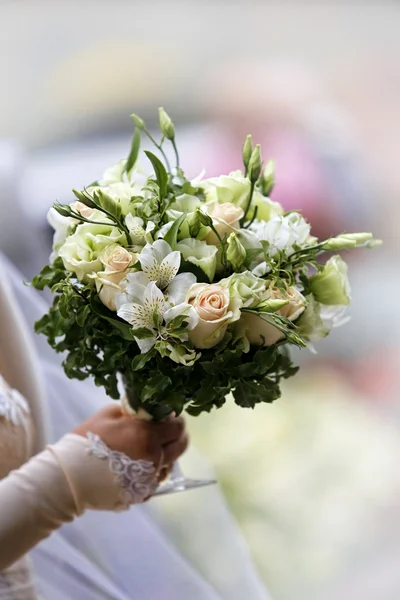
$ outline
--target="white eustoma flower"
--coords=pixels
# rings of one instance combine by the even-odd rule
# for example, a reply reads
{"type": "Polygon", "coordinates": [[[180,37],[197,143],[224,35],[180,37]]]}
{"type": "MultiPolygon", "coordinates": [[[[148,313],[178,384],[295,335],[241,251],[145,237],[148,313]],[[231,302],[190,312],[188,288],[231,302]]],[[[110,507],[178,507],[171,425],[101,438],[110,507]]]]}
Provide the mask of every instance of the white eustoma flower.
{"type": "MultiPolygon", "coordinates": [[[[344,315],[348,306],[340,305],[335,305],[329,306],[317,302],[313,295],[309,294],[306,298],[307,302],[307,307],[301,316],[297,323],[298,327],[297,332],[303,338],[312,343],[316,342],[326,337],[330,332],[334,328],[340,327],[349,321],[350,317],[344,315]]],[[[312,350],[314,349],[309,345],[308,347],[312,350]]]]}
{"type": "Polygon", "coordinates": [[[75,224],[71,218],[65,217],[61,215],[52,207],[49,211],[47,215],[47,220],[50,226],[54,229],[53,246],[53,251],[50,257],[50,263],[54,262],[58,255],[58,251],[71,233],[73,228],[75,224]]]}
{"type": "Polygon", "coordinates": [[[310,225],[299,213],[291,213],[284,216],[277,216],[269,221],[262,221],[256,220],[249,228],[249,234],[251,231],[259,242],[264,241],[269,242],[269,255],[273,256],[279,251],[284,252],[287,257],[291,256],[297,249],[309,244],[312,240],[310,238],[310,225]]]}
{"type": "Polygon", "coordinates": [[[197,240],[193,238],[187,238],[178,243],[177,246],[184,259],[200,268],[207,276],[210,281],[213,281],[217,265],[217,256],[218,250],[216,246],[206,244],[206,242],[197,240]]]}

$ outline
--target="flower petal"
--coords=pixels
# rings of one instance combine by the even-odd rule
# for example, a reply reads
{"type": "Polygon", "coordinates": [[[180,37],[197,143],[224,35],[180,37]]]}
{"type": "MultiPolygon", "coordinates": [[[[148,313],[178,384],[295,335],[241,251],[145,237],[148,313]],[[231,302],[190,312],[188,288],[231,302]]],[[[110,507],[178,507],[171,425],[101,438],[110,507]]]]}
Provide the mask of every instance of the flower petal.
{"type": "Polygon", "coordinates": [[[138,259],[141,265],[143,272],[146,276],[148,281],[152,281],[157,282],[159,275],[159,262],[156,257],[152,247],[150,244],[146,244],[146,245],[138,256],[138,259]]]}
{"type": "Polygon", "coordinates": [[[156,341],[156,337],[154,336],[155,337],[151,337],[143,339],[139,339],[135,338],[135,339],[142,354],[147,352],[154,346],[156,341]]]}
{"type": "Polygon", "coordinates": [[[152,248],[155,256],[159,264],[160,263],[161,263],[165,257],[169,255],[172,251],[171,247],[167,242],[162,239],[158,239],[152,244],[152,248]]]}
{"type": "Polygon", "coordinates": [[[161,289],[164,289],[168,284],[172,282],[177,273],[179,269],[181,260],[181,256],[179,251],[173,251],[164,258],[161,263],[159,267],[159,276],[157,282],[161,289]]]}
{"type": "Polygon", "coordinates": [[[168,286],[165,292],[167,296],[169,302],[175,305],[182,303],[185,300],[187,292],[190,287],[196,283],[196,278],[194,274],[190,273],[181,273],[174,278],[168,286]]]}
{"type": "Polygon", "coordinates": [[[217,247],[209,245],[205,242],[191,238],[180,241],[177,246],[184,258],[186,260],[202,269],[211,282],[213,280],[215,273],[217,261],[217,254],[218,250],[217,247]]]}
{"type": "Polygon", "coordinates": [[[187,328],[188,330],[192,330],[197,325],[199,321],[199,317],[196,311],[193,306],[187,303],[182,303],[167,310],[164,315],[164,320],[167,325],[171,321],[176,317],[182,315],[186,315],[188,323],[187,328]]]}

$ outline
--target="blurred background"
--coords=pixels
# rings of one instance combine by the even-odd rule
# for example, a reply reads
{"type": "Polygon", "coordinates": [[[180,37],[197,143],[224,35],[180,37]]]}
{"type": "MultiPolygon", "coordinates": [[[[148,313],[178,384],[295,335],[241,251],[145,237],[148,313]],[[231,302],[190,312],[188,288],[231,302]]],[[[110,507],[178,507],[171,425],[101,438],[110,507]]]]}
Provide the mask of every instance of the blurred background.
{"type": "MultiPolygon", "coordinates": [[[[270,406],[256,407],[257,414],[238,409],[229,400],[225,410],[190,421],[193,445],[210,460],[262,577],[275,600],[397,600],[400,596],[400,344],[400,270],[399,266],[400,170],[400,4],[394,0],[357,1],[247,0],[126,1],[0,0],[0,247],[28,278],[48,260],[52,238],[45,216],[53,201],[72,201],[71,190],[96,180],[106,167],[127,155],[132,131],[131,112],[138,113],[155,128],[158,105],[166,108],[175,122],[182,163],[189,176],[222,174],[241,166],[241,146],[247,132],[262,144],[263,157],[276,160],[277,182],[272,196],[288,209],[301,209],[318,237],[353,230],[372,231],[384,240],[383,248],[348,255],[353,293],[350,323],[319,345],[316,357],[305,350],[295,356],[302,368],[299,376],[286,384],[282,399],[270,406]]],[[[184,495],[159,501],[158,506],[186,553],[196,558],[205,573],[219,567],[219,561],[190,541],[189,533],[177,532],[179,511],[185,511],[184,495]]],[[[196,458],[189,453],[185,469],[196,471],[196,458]]]]}

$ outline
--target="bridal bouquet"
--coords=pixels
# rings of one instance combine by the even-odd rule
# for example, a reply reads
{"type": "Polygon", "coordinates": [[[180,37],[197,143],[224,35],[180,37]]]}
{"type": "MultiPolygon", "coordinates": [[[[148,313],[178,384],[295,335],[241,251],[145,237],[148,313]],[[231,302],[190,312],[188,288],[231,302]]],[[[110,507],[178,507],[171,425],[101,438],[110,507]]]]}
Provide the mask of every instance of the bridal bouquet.
{"type": "Polygon", "coordinates": [[[80,190],[73,190],[76,201],[69,205],[55,204],[48,217],[55,230],[53,255],[50,262],[32,282],[37,289],[51,288],[55,295],[51,310],[36,324],[36,331],[45,334],[53,349],[65,353],[64,368],[68,377],[82,379],[93,376],[97,386],[103,386],[110,397],[119,398],[119,381],[123,381],[128,400],[135,410],[142,408],[157,420],[185,409],[193,415],[222,406],[229,391],[238,405],[253,408],[258,402],[271,402],[280,396],[280,380],[296,374],[289,352],[290,345],[305,347],[324,337],[341,322],[351,298],[346,264],[336,252],[357,247],[370,247],[379,243],[368,233],[343,234],[321,242],[310,234],[310,226],[298,211],[286,213],[281,205],[268,198],[274,184],[273,162],[263,165],[259,146],[248,136],[243,147],[244,170],[215,178],[188,180],[180,165],[173,122],[164,110],[159,110],[161,140],[156,142],[140,117],[132,114],[135,130],[129,156],[107,170],[101,179],[80,190]],[[150,138],[158,154],[144,151],[151,173],[148,177],[138,162],[142,134],[150,138]],[[171,167],[164,147],[170,142],[176,159],[175,167],[171,167]]]}

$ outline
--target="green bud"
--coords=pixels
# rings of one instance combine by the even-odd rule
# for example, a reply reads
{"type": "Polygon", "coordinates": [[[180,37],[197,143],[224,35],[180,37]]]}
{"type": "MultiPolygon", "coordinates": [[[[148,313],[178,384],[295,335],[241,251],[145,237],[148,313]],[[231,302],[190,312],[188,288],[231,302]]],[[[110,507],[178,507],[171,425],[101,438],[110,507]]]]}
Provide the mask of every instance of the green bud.
{"type": "Polygon", "coordinates": [[[53,204],[53,207],[61,216],[66,217],[71,217],[71,209],[60,204],[53,204]]]}
{"type": "Polygon", "coordinates": [[[245,142],[243,146],[242,154],[243,158],[243,163],[246,169],[248,168],[252,153],[253,149],[252,142],[252,136],[249,134],[246,138],[245,142]]]}
{"type": "Polygon", "coordinates": [[[252,183],[256,183],[259,178],[262,166],[262,160],[260,146],[258,143],[253,150],[251,156],[248,167],[248,174],[249,178],[252,183]]]}
{"type": "Polygon", "coordinates": [[[213,219],[207,214],[202,211],[200,207],[197,207],[195,211],[199,220],[201,224],[208,227],[212,227],[213,223],[213,219]]]}
{"type": "Polygon", "coordinates": [[[234,270],[237,271],[241,268],[246,258],[246,251],[235,233],[231,233],[228,238],[226,255],[227,259],[231,264],[234,270]]]}
{"type": "Polygon", "coordinates": [[[175,129],[173,123],[171,119],[164,109],[161,106],[159,109],[159,125],[162,132],[165,137],[169,140],[173,140],[175,137],[175,129]]]}
{"type": "Polygon", "coordinates": [[[102,208],[116,218],[120,218],[121,214],[121,205],[115,200],[101,189],[94,191],[93,196],[98,200],[101,207],[102,208]]]}
{"type": "Polygon", "coordinates": [[[133,120],[135,125],[140,129],[145,129],[145,123],[143,119],[142,119],[137,115],[133,113],[132,115],[131,113],[131,117],[133,120]]]}
{"type": "Polygon", "coordinates": [[[366,242],[365,246],[368,248],[372,248],[380,246],[384,243],[383,242],[381,239],[373,239],[371,240],[366,242]]]}
{"type": "Polygon", "coordinates": [[[359,244],[363,244],[373,239],[373,237],[372,233],[363,232],[361,233],[351,233],[341,234],[338,237],[356,241],[357,246],[359,244]]]}
{"type": "Polygon", "coordinates": [[[78,200],[83,204],[88,207],[93,209],[97,208],[97,204],[91,199],[89,195],[75,189],[72,190],[72,191],[78,200]]]}
{"type": "Polygon", "coordinates": [[[354,247],[358,244],[355,240],[347,239],[346,237],[338,236],[325,241],[327,242],[324,245],[324,249],[328,251],[332,251],[334,252],[349,249],[354,247]]]}
{"type": "Polygon", "coordinates": [[[281,309],[281,308],[289,303],[289,300],[277,299],[272,299],[271,297],[271,299],[263,301],[254,308],[260,312],[275,312],[281,309]]]}
{"type": "Polygon", "coordinates": [[[273,160],[270,160],[266,165],[261,175],[259,183],[261,191],[264,196],[269,196],[273,189],[275,184],[275,164],[273,160]]]}

